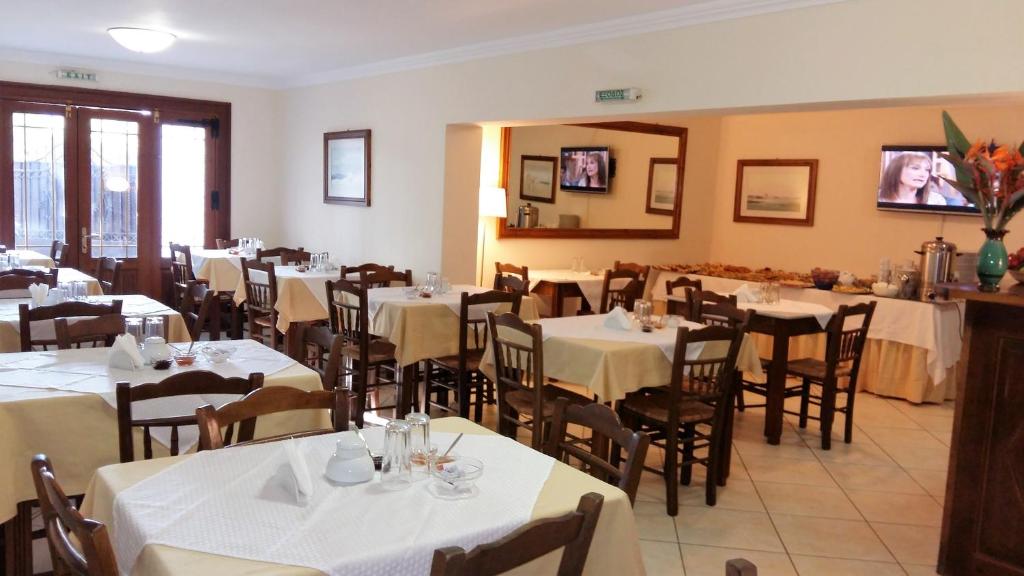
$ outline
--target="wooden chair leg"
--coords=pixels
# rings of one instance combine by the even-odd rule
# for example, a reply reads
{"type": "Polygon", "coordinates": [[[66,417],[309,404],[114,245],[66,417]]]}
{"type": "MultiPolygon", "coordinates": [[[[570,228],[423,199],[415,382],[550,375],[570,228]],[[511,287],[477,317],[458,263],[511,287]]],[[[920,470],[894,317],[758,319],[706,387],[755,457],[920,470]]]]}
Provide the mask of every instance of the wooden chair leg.
{"type": "Polygon", "coordinates": [[[740,378],[736,378],[738,383],[736,387],[735,394],[736,409],[741,412],[745,411],[744,389],[740,380],[740,378]]]}
{"type": "Polygon", "coordinates": [[[831,446],[831,434],[835,413],[836,391],[836,386],[835,382],[824,382],[822,385],[822,394],[820,412],[821,434],[821,446],[823,450],[829,450],[831,446]]]}
{"type": "Polygon", "coordinates": [[[13,551],[13,557],[14,571],[10,573],[17,576],[30,576],[34,573],[33,569],[32,546],[32,501],[19,502],[16,508],[17,512],[15,518],[11,521],[14,527],[8,534],[11,538],[12,542],[10,546],[13,551]]]}
{"type": "Polygon", "coordinates": [[[664,473],[664,477],[666,488],[667,503],[666,506],[668,515],[673,517],[678,515],[678,493],[679,489],[677,476],[679,468],[678,437],[678,429],[674,430],[667,430],[666,439],[664,473]]]}
{"type": "Polygon", "coordinates": [[[681,465],[681,474],[680,483],[683,485],[689,485],[692,480],[692,471],[693,469],[692,462],[694,458],[694,449],[693,444],[695,440],[695,429],[693,425],[685,424],[682,426],[683,434],[682,440],[683,455],[681,465]]]}
{"type": "Polygon", "coordinates": [[[476,400],[474,406],[474,422],[479,423],[482,421],[483,413],[483,405],[485,402],[485,395],[484,391],[488,380],[482,376],[479,372],[472,374],[473,381],[475,382],[474,388],[476,391],[476,400]]]}
{"type": "Polygon", "coordinates": [[[800,412],[799,419],[799,427],[803,429],[806,428],[807,424],[810,401],[811,383],[809,379],[804,378],[802,383],[800,412]]]}

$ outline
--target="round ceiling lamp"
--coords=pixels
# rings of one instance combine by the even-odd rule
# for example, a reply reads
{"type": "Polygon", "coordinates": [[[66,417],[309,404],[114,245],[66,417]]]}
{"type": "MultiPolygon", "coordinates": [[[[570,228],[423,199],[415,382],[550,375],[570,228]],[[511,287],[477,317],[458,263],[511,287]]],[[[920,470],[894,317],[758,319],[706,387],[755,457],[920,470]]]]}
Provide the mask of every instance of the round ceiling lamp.
{"type": "Polygon", "coordinates": [[[143,53],[155,53],[166,49],[176,40],[176,36],[168,32],[142,28],[122,27],[114,27],[107,30],[108,34],[120,45],[132,51],[143,53]]]}

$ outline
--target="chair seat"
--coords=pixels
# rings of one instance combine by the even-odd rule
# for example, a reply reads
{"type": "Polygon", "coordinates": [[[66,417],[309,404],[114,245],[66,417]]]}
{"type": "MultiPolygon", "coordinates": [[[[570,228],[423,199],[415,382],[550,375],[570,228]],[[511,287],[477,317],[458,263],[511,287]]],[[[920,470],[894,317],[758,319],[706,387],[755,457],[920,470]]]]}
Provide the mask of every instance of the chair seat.
{"type": "MultiPolygon", "coordinates": [[[[543,401],[542,414],[544,419],[549,419],[553,414],[555,400],[560,397],[567,398],[571,404],[590,404],[593,400],[557,386],[547,385],[542,389],[543,401]]],[[[530,390],[520,390],[509,391],[505,396],[506,401],[517,413],[526,414],[532,413],[534,404],[534,392],[530,390]]]]}
{"type": "Polygon", "coordinates": [[[270,328],[274,328],[275,326],[271,321],[271,316],[260,316],[254,318],[253,321],[257,324],[264,327],[270,328]]]}
{"type": "MultiPolygon", "coordinates": [[[[396,348],[391,342],[381,339],[369,341],[368,360],[370,364],[381,364],[394,361],[396,348]]],[[[343,355],[353,359],[358,360],[360,356],[360,352],[358,344],[349,343],[342,348],[343,355]]]]}
{"type": "MultiPolygon", "coordinates": [[[[483,349],[467,350],[466,365],[467,372],[474,372],[478,370],[481,363],[484,351],[483,349]]],[[[459,357],[457,354],[436,358],[432,358],[431,361],[452,371],[457,371],[459,366],[459,357]]]]}
{"type": "MultiPolygon", "coordinates": [[[[818,381],[822,381],[826,374],[826,364],[824,361],[812,358],[802,358],[795,360],[789,360],[787,368],[787,372],[791,375],[818,381]]],[[[836,376],[840,378],[848,376],[852,373],[850,365],[838,365],[836,371],[836,376]]]]}
{"type": "MultiPolygon", "coordinates": [[[[660,423],[668,423],[669,399],[667,394],[642,395],[637,394],[630,394],[623,400],[622,409],[637,414],[644,418],[660,423]]],[[[680,423],[694,423],[712,420],[715,412],[715,408],[703,402],[690,398],[679,401],[680,423]]]]}

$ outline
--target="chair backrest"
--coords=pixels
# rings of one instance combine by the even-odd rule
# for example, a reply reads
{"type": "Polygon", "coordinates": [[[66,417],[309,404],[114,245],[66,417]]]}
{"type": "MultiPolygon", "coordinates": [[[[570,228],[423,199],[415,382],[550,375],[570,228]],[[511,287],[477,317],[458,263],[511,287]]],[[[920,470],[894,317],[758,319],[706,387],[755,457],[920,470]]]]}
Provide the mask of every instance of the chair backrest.
{"type": "Polygon", "coordinates": [[[521,390],[531,391],[533,401],[533,432],[532,445],[539,450],[543,427],[539,423],[543,422],[544,385],[542,333],[541,324],[527,323],[515,314],[505,313],[498,315],[488,311],[488,331],[490,335],[494,360],[499,418],[508,413],[506,397],[509,393],[521,390]]]}
{"type": "Polygon", "coordinates": [[[83,344],[87,344],[91,347],[108,347],[112,346],[116,336],[125,332],[125,317],[120,314],[109,314],[93,318],[83,319],[70,323],[67,318],[62,317],[54,319],[54,329],[58,349],[81,348],[83,344]]]}
{"type": "Polygon", "coordinates": [[[172,288],[172,299],[173,307],[180,308],[185,295],[188,291],[191,284],[195,282],[195,278],[193,272],[190,246],[171,242],[169,243],[170,257],[170,265],[172,288]]]}
{"type": "Polygon", "coordinates": [[[281,256],[281,265],[299,265],[310,262],[312,254],[308,251],[302,250],[301,248],[298,250],[288,251],[283,253],[281,256]]]}
{"type": "Polygon", "coordinates": [[[719,294],[712,291],[686,288],[687,301],[691,303],[691,320],[708,325],[717,325],[734,326],[737,312],[737,296],[719,294]]]}
{"type": "Polygon", "coordinates": [[[431,576],[490,576],[502,574],[560,548],[564,548],[557,575],[562,576],[577,576],[582,574],[603,504],[604,496],[592,492],[582,495],[576,510],[556,518],[539,519],[525,525],[497,541],[478,546],[467,553],[462,547],[448,547],[436,550],[432,560],[431,576]]]}
{"type": "Polygon", "coordinates": [[[387,270],[392,271],[396,268],[393,264],[387,266],[374,263],[365,263],[357,266],[341,266],[340,269],[342,278],[349,274],[358,274],[361,272],[378,272],[387,270]]]}
{"type": "Polygon", "coordinates": [[[483,292],[474,294],[465,292],[461,293],[460,308],[459,361],[459,372],[465,372],[469,352],[475,350],[484,350],[488,344],[487,317],[483,315],[474,318],[471,313],[471,307],[480,305],[508,303],[511,307],[510,312],[516,315],[520,312],[522,294],[497,290],[483,292]]]}
{"type": "Polygon", "coordinates": [[[276,259],[276,264],[284,265],[283,258],[288,252],[301,252],[304,250],[301,246],[297,248],[281,247],[277,247],[265,249],[257,249],[255,255],[255,261],[263,263],[265,258],[269,259],[272,258],[276,259]]]}
{"type": "Polygon", "coordinates": [[[11,298],[18,297],[29,297],[28,287],[33,284],[43,284],[52,288],[57,286],[57,269],[47,271],[22,269],[13,269],[4,272],[0,272],[0,293],[11,292],[2,296],[3,297],[11,298]]]}
{"type": "Polygon", "coordinates": [[[342,353],[345,343],[344,337],[333,333],[329,326],[315,325],[305,325],[301,327],[303,332],[302,340],[306,354],[304,359],[307,366],[320,374],[324,390],[332,391],[336,388],[348,388],[347,384],[341,380],[343,374],[343,358],[342,353]]]}
{"type": "MultiPolygon", "coordinates": [[[[136,402],[185,395],[222,394],[244,395],[263,386],[265,376],[261,373],[251,373],[247,378],[235,377],[227,378],[213,372],[202,370],[196,370],[174,374],[159,382],[143,384],[133,386],[127,382],[116,383],[116,398],[118,422],[118,437],[121,463],[134,461],[134,447],[133,428],[143,428],[143,458],[147,460],[153,458],[151,428],[171,428],[169,452],[171,456],[179,455],[179,427],[197,425],[195,412],[174,416],[155,418],[136,418],[133,414],[132,405],[136,402]]],[[[247,433],[249,438],[254,434],[255,420],[239,424],[239,437],[247,433]]],[[[225,433],[229,440],[233,433],[233,426],[225,433]]]]}
{"type": "Polygon", "coordinates": [[[507,263],[495,262],[496,271],[493,289],[514,292],[519,292],[525,295],[529,294],[530,283],[527,265],[522,267],[507,263]]]}
{"type": "Polygon", "coordinates": [[[217,293],[212,290],[205,284],[195,282],[190,285],[180,305],[179,312],[185,321],[189,331],[192,341],[199,341],[204,327],[213,314],[219,313],[217,306],[217,293]]]}
{"type": "Polygon", "coordinates": [[[840,306],[827,327],[827,340],[825,356],[826,368],[826,378],[834,378],[837,367],[849,364],[850,370],[851,390],[855,389],[856,380],[864,347],[866,343],[867,335],[877,302],[873,300],[867,303],[840,306]],[[849,321],[861,316],[860,324],[848,328],[849,321]]]}
{"type": "Polygon", "coordinates": [[[305,391],[287,386],[276,386],[254,390],[237,401],[229,402],[218,409],[207,404],[196,411],[200,435],[200,449],[219,449],[231,445],[238,446],[343,431],[348,429],[350,400],[348,391],[338,388],[332,391],[317,390],[305,391]],[[239,427],[238,441],[232,444],[230,436],[224,436],[220,429],[242,421],[254,420],[259,417],[288,411],[312,409],[331,410],[333,428],[295,432],[253,441],[254,429],[244,426],[239,427]]]}
{"type": "Polygon", "coordinates": [[[277,299],[277,287],[275,269],[275,265],[271,262],[264,263],[258,260],[251,261],[243,259],[241,263],[246,294],[246,305],[250,310],[261,313],[275,315],[275,306],[277,299]],[[260,274],[253,275],[253,270],[260,274]]]}
{"type": "Polygon", "coordinates": [[[76,576],[118,576],[116,559],[106,527],[100,522],[83,517],[66,495],[56,479],[49,459],[41,453],[32,460],[32,474],[55,574],[72,574],[76,576]]]}
{"type": "Polygon", "coordinates": [[[720,410],[724,410],[728,396],[733,390],[737,358],[746,328],[745,324],[734,327],[712,326],[692,331],[685,327],[678,328],[675,346],[669,395],[668,429],[677,430],[679,425],[679,405],[684,396],[710,403],[720,410]],[[691,360],[686,358],[687,345],[703,343],[704,347],[699,357],[691,360]]]}
{"type": "Polygon", "coordinates": [[[239,238],[227,239],[216,239],[216,244],[217,248],[222,250],[230,248],[238,247],[239,243],[239,238]]]}
{"type": "Polygon", "coordinates": [[[600,313],[606,313],[618,306],[622,306],[628,311],[632,311],[635,300],[643,298],[647,278],[634,270],[627,268],[622,268],[606,271],[604,279],[601,298],[600,313]],[[625,285],[617,287],[617,280],[625,280],[625,285]]]}
{"type": "Polygon", "coordinates": [[[680,276],[672,280],[666,280],[665,287],[666,285],[666,294],[674,296],[676,288],[692,288],[698,291],[702,290],[702,281],[699,279],[691,279],[685,276],[680,276]]]}
{"type": "Polygon", "coordinates": [[[65,243],[55,239],[51,244],[50,253],[50,258],[54,261],[54,266],[60,268],[63,264],[63,259],[67,250],[67,246],[65,243]]]}
{"type": "Polygon", "coordinates": [[[668,307],[669,313],[678,313],[684,316],[686,319],[696,321],[693,312],[693,303],[689,300],[695,291],[701,291],[703,282],[699,279],[691,279],[685,276],[680,276],[672,280],[666,280],[665,285],[667,296],[679,295],[675,293],[677,288],[681,289],[682,295],[686,297],[686,302],[668,301],[668,307]]]}
{"type": "Polygon", "coordinates": [[[99,282],[104,294],[109,295],[118,294],[122,294],[121,275],[122,262],[114,258],[108,257],[104,257],[97,260],[96,275],[97,282],[99,282]]]}
{"type": "Polygon", "coordinates": [[[40,339],[33,339],[31,331],[31,324],[36,321],[53,320],[57,318],[84,317],[104,316],[113,314],[117,315],[121,314],[122,306],[122,300],[114,300],[109,304],[98,304],[76,301],[69,301],[54,305],[31,308],[26,304],[19,304],[19,327],[22,353],[32,351],[33,346],[40,346],[44,349],[57,344],[56,337],[52,340],[40,339]]]}
{"type": "Polygon", "coordinates": [[[570,457],[582,463],[585,471],[605,482],[617,486],[629,496],[631,503],[635,503],[636,495],[646,455],[651,438],[643,432],[635,432],[623,426],[615,411],[599,402],[583,405],[570,404],[567,398],[558,398],[555,403],[549,435],[544,452],[555,459],[567,462],[570,457]],[[568,435],[568,428],[570,424],[587,428],[592,432],[589,447],[568,435]],[[620,449],[625,451],[625,461],[618,463],[620,449]]]}
{"type": "MultiPolygon", "coordinates": [[[[384,269],[386,270],[366,271],[360,272],[360,277],[359,282],[368,288],[379,288],[392,286],[394,282],[400,282],[405,286],[413,286],[411,270],[399,271],[384,269]]],[[[343,278],[348,274],[344,273],[340,276],[343,278]]]]}
{"type": "MultiPolygon", "coordinates": [[[[367,288],[360,282],[353,282],[340,277],[340,279],[326,282],[326,290],[328,298],[329,322],[332,333],[339,335],[349,344],[359,346],[361,351],[360,361],[364,363],[368,359],[363,357],[362,352],[368,348],[370,336],[369,328],[367,288]]],[[[360,273],[361,278],[365,278],[367,273],[360,273]]]]}

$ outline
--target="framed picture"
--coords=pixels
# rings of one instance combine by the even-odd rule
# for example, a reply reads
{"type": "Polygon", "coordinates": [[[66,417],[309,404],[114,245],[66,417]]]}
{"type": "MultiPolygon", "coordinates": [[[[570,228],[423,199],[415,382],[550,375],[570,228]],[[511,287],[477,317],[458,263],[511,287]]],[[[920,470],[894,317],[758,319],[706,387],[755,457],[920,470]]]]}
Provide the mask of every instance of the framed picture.
{"type": "Polygon", "coordinates": [[[646,203],[646,213],[672,216],[676,212],[679,196],[679,188],[677,180],[678,170],[677,158],[650,158],[646,203]]]}
{"type": "Polygon", "coordinates": [[[522,155],[521,160],[520,183],[520,199],[549,203],[555,203],[558,157],[522,155]]]}
{"type": "Polygon", "coordinates": [[[324,203],[370,206],[371,150],[371,130],[351,130],[324,134],[324,203]]]}
{"type": "Polygon", "coordinates": [[[734,222],[746,222],[813,226],[816,183],[817,159],[804,160],[738,160],[734,212],[734,222]]]}

